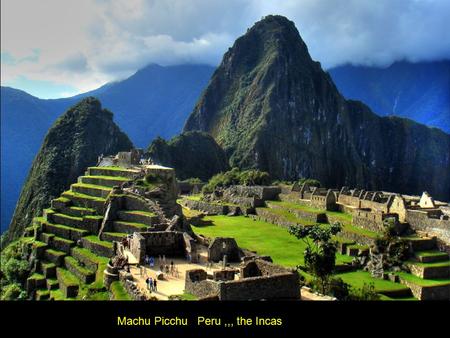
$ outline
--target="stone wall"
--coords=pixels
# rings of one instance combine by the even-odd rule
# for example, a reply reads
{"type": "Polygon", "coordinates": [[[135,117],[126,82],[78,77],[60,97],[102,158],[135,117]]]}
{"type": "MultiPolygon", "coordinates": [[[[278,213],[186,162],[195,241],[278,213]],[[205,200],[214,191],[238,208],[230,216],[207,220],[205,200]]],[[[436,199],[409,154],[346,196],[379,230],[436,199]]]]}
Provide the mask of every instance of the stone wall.
{"type": "Polygon", "coordinates": [[[227,281],[234,280],[235,276],[236,273],[239,272],[238,270],[234,269],[225,269],[221,270],[217,270],[213,272],[213,280],[218,281],[227,281]]]}
{"type": "Polygon", "coordinates": [[[207,274],[205,270],[201,269],[197,269],[191,270],[186,271],[185,284],[185,292],[192,294],[199,298],[204,298],[218,296],[220,288],[218,283],[211,280],[207,280],[207,274]]]}
{"type": "Polygon", "coordinates": [[[271,276],[251,277],[239,280],[223,282],[220,285],[219,300],[249,300],[274,299],[278,300],[289,299],[300,299],[300,294],[299,275],[296,273],[287,273],[271,276]]]}
{"type": "Polygon", "coordinates": [[[436,236],[442,243],[448,247],[450,247],[450,221],[446,215],[442,214],[437,218],[433,218],[429,217],[430,214],[431,213],[423,210],[406,210],[406,220],[410,225],[413,230],[425,232],[432,236],[436,236]]]}
{"type": "Polygon", "coordinates": [[[300,196],[297,192],[292,192],[290,193],[284,193],[279,195],[279,199],[282,201],[296,203],[302,204],[303,203],[308,201],[306,200],[302,200],[300,196]]]}
{"type": "Polygon", "coordinates": [[[152,232],[146,232],[134,233],[130,243],[130,250],[135,257],[142,263],[146,254],[152,256],[165,255],[176,256],[180,256],[184,257],[186,254],[187,244],[183,232],[173,231],[154,231],[152,232]]]}
{"type": "Polygon", "coordinates": [[[366,208],[374,210],[378,212],[382,212],[387,213],[389,212],[389,206],[387,202],[385,203],[380,203],[375,201],[367,200],[361,200],[360,206],[362,209],[366,209],[366,208]]]}
{"type": "Polygon", "coordinates": [[[354,196],[343,194],[341,193],[338,198],[338,203],[356,208],[361,208],[361,201],[358,196],[354,196]]]}
{"type": "Polygon", "coordinates": [[[284,228],[289,228],[290,226],[294,226],[299,225],[295,222],[289,221],[284,218],[281,216],[270,212],[264,209],[258,208],[256,210],[256,215],[249,215],[251,218],[257,220],[274,224],[284,228]]]}
{"type": "Polygon", "coordinates": [[[109,258],[113,256],[115,253],[113,247],[109,247],[104,245],[103,244],[89,241],[84,238],[81,238],[82,246],[84,248],[86,248],[98,255],[109,258]]]}
{"type": "Polygon", "coordinates": [[[240,261],[239,248],[234,238],[216,237],[211,243],[208,248],[208,258],[210,261],[217,262],[223,259],[224,255],[228,256],[227,257],[227,261],[232,262],[236,262],[240,261]]]}
{"type": "Polygon", "coordinates": [[[390,217],[395,218],[398,222],[398,214],[390,214],[367,210],[358,209],[354,211],[353,216],[353,225],[357,226],[370,231],[381,232],[385,229],[383,223],[385,219],[390,217]]]}
{"type": "Polygon", "coordinates": [[[185,207],[194,210],[200,211],[205,213],[209,215],[227,215],[229,212],[229,208],[228,206],[212,204],[207,202],[187,199],[186,198],[181,200],[181,204],[185,207]]]}
{"type": "Polygon", "coordinates": [[[147,298],[147,297],[139,287],[138,287],[131,274],[121,270],[119,273],[119,279],[123,286],[126,291],[131,298],[132,300],[136,300],[140,301],[148,299],[147,298]]]}
{"type": "Polygon", "coordinates": [[[359,244],[366,245],[370,245],[374,244],[375,241],[376,240],[357,233],[346,231],[345,229],[341,229],[343,230],[339,233],[339,236],[351,241],[353,241],[359,244]]]}
{"type": "Polygon", "coordinates": [[[207,278],[207,272],[201,269],[186,271],[185,291],[195,295],[200,298],[204,298],[213,296],[217,296],[219,300],[251,300],[274,299],[300,299],[300,292],[299,277],[298,273],[272,264],[261,260],[247,262],[242,268],[241,272],[246,271],[247,275],[258,274],[258,276],[243,278],[238,280],[218,281],[207,278]],[[253,266],[253,270],[249,268],[253,266]]]}
{"type": "Polygon", "coordinates": [[[400,282],[410,288],[412,293],[413,293],[414,297],[420,300],[450,300],[450,288],[448,285],[438,286],[431,286],[427,287],[418,285],[402,278],[400,278],[400,282]]]}
{"type": "Polygon", "coordinates": [[[246,186],[239,185],[235,186],[232,186],[224,190],[224,196],[231,196],[250,197],[254,197],[264,201],[267,200],[276,200],[281,192],[281,188],[277,186],[246,186]]]}

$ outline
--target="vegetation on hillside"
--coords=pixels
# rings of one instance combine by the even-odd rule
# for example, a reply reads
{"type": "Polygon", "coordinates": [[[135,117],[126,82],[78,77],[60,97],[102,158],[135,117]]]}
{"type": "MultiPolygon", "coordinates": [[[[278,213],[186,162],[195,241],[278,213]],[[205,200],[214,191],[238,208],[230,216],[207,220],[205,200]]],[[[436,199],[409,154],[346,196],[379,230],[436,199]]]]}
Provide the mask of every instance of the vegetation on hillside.
{"type": "Polygon", "coordinates": [[[206,181],[214,175],[218,173],[229,169],[227,158],[225,153],[212,137],[206,133],[198,132],[194,131],[181,134],[167,141],[159,137],[154,140],[148,148],[148,155],[155,163],[174,168],[176,170],[177,178],[180,180],[196,177],[202,180],[206,181]]]}
{"type": "Polygon", "coordinates": [[[18,240],[11,243],[1,251],[0,260],[1,260],[0,269],[0,283],[1,291],[0,300],[18,300],[27,299],[27,294],[25,288],[26,281],[31,269],[27,260],[29,253],[30,246],[34,238],[27,238],[23,237],[18,240]]]}
{"type": "Polygon", "coordinates": [[[222,173],[220,173],[212,177],[209,181],[203,188],[203,193],[211,193],[217,188],[225,188],[234,185],[245,185],[249,186],[254,185],[268,185],[271,183],[270,176],[267,172],[256,170],[245,170],[241,171],[237,168],[233,168],[232,170],[222,173]]]}

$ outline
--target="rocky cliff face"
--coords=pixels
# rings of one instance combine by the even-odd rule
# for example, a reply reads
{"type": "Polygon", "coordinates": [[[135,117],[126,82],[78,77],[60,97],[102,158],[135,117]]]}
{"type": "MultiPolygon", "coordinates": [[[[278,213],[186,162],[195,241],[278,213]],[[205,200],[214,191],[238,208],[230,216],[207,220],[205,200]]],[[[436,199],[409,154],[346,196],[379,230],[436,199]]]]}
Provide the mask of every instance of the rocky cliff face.
{"type": "Polygon", "coordinates": [[[293,23],[282,16],[268,16],[256,24],[229,49],[185,125],[184,131],[199,130],[210,133],[226,151],[231,165],[243,168],[258,168],[269,172],[273,177],[285,179],[308,177],[319,179],[326,187],[338,187],[343,185],[356,186],[367,189],[382,189],[407,193],[419,193],[425,189],[440,199],[450,199],[450,136],[437,129],[433,129],[406,119],[390,117],[379,117],[371,112],[369,108],[360,102],[345,100],[339,93],[329,75],[323,71],[320,64],[312,60],[305,45],[293,23]]]}
{"type": "Polygon", "coordinates": [[[99,155],[115,154],[119,151],[129,150],[134,147],[130,140],[117,126],[113,121],[113,113],[101,108],[101,103],[95,98],[90,97],[83,100],[71,108],[59,118],[48,132],[31,168],[17,204],[8,232],[8,239],[13,240],[21,235],[24,228],[31,225],[32,218],[41,213],[43,208],[47,207],[52,199],[57,197],[73,183],[88,167],[96,164],[99,155]]]}
{"type": "Polygon", "coordinates": [[[152,142],[148,150],[148,155],[157,163],[174,168],[178,179],[182,180],[190,178],[199,178],[205,182],[214,175],[220,172],[227,171],[229,168],[225,154],[223,150],[210,135],[202,132],[188,132],[175,137],[169,141],[158,138],[152,142]]]}

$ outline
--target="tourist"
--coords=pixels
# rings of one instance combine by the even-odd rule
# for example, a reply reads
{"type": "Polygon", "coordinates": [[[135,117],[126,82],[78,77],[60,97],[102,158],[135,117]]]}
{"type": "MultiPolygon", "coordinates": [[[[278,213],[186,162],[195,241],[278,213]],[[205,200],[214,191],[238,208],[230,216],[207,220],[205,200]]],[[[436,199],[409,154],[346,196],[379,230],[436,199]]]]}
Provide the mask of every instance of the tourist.
{"type": "Polygon", "coordinates": [[[156,278],[153,282],[153,288],[156,293],[157,290],[157,282],[156,278]]]}
{"type": "Polygon", "coordinates": [[[150,276],[149,281],[149,283],[148,288],[151,293],[153,290],[153,280],[150,276]]]}
{"type": "Polygon", "coordinates": [[[146,285],[148,290],[151,291],[150,288],[150,279],[148,276],[145,281],[146,285]]]}

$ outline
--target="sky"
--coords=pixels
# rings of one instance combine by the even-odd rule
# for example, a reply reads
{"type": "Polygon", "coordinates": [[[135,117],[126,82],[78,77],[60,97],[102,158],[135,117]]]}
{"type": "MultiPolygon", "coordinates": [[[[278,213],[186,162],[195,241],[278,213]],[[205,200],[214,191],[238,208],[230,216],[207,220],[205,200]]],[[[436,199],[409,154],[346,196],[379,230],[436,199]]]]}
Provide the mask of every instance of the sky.
{"type": "Polygon", "coordinates": [[[283,15],[294,21],[313,58],[327,68],[347,63],[375,66],[387,66],[395,61],[406,60],[414,62],[450,59],[450,0],[220,0],[1,0],[1,84],[24,90],[40,98],[66,97],[97,88],[105,83],[126,78],[148,64],[174,65],[186,63],[219,64],[224,52],[233,44],[234,40],[265,15],[278,14],[283,15]]]}

